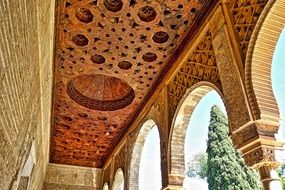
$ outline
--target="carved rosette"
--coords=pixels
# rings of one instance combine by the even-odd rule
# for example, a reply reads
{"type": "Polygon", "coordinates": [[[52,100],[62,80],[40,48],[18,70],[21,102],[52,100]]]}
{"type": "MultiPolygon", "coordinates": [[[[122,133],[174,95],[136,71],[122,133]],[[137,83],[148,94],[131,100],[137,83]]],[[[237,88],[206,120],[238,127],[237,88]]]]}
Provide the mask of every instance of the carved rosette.
{"type": "Polygon", "coordinates": [[[154,20],[157,14],[155,9],[153,7],[146,5],[148,6],[145,6],[139,9],[138,15],[141,20],[145,22],[149,22],[154,20]]]}
{"type": "Polygon", "coordinates": [[[107,9],[112,12],[117,12],[121,10],[123,6],[123,2],[120,0],[104,0],[104,4],[107,9]]]}

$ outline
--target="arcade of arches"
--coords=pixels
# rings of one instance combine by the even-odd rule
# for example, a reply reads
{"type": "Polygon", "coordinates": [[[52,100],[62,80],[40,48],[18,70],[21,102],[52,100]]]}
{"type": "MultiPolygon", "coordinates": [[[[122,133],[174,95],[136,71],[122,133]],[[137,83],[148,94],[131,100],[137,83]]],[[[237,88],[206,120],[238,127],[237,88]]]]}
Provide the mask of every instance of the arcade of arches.
{"type": "Polygon", "coordinates": [[[148,133],[154,125],[158,128],[160,147],[161,179],[161,189],[182,189],[184,174],[184,145],[185,133],[192,113],[199,100],[211,89],[216,90],[222,98],[227,111],[231,138],[236,148],[240,150],[248,166],[258,169],[265,190],[276,190],[280,187],[280,180],[273,170],[279,165],[275,159],[275,151],[282,148],[284,144],[274,139],[279,127],[279,110],[272,91],[271,80],[271,70],[272,58],[277,41],[285,23],[285,0],[174,0],[157,1],[121,0],[61,0],[55,1],[1,0],[0,5],[0,95],[0,177],[1,189],[29,189],[33,190],[48,189],[117,189],[139,189],[139,175],[141,155],[148,133]]]}

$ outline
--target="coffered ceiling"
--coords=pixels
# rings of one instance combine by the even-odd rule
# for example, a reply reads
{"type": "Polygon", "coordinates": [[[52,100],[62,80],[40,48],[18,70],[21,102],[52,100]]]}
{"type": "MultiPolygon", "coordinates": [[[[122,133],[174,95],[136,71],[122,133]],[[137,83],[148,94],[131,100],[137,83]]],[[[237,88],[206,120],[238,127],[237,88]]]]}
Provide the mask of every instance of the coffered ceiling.
{"type": "Polygon", "coordinates": [[[68,164],[95,167],[101,167],[115,145],[122,132],[130,125],[132,120],[143,106],[175,58],[191,38],[216,1],[195,0],[59,0],[57,8],[56,44],[54,68],[53,120],[50,161],[56,163],[68,164]]]}

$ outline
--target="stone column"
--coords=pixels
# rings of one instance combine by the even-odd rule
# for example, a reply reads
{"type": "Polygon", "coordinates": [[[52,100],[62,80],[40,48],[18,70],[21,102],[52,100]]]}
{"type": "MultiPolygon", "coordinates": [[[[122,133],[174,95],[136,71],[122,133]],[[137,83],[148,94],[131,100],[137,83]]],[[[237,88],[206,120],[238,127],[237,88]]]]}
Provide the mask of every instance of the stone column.
{"type": "Polygon", "coordinates": [[[183,183],[185,176],[184,171],[185,173],[185,157],[184,159],[185,153],[184,146],[185,142],[186,132],[190,121],[191,115],[195,107],[195,105],[188,105],[191,103],[183,105],[182,105],[180,109],[181,109],[179,113],[177,114],[175,123],[172,130],[172,134],[170,143],[170,154],[171,154],[169,159],[170,165],[168,173],[168,185],[165,189],[173,190],[176,189],[183,189],[183,183]]]}
{"type": "Polygon", "coordinates": [[[163,190],[183,190],[183,182],[185,177],[184,175],[174,174],[168,174],[168,183],[167,187],[163,188],[163,190]]]}
{"type": "Polygon", "coordinates": [[[275,163],[277,162],[267,163],[266,162],[261,164],[260,164],[258,168],[260,175],[261,181],[263,185],[264,190],[282,190],[282,185],[281,180],[278,175],[275,169],[279,165],[275,163]]]}

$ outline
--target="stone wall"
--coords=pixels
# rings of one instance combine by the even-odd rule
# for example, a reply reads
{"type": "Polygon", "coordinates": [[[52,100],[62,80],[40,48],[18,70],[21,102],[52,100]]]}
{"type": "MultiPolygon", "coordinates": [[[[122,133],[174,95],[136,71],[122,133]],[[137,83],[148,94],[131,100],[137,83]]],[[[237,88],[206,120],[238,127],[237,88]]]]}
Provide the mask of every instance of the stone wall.
{"type": "Polygon", "coordinates": [[[100,187],[101,173],[101,169],[73,166],[65,165],[53,164],[49,164],[47,170],[44,188],[44,190],[70,190],[75,189],[88,190],[101,189],[100,187]]]}
{"type": "Polygon", "coordinates": [[[1,189],[16,189],[20,180],[21,173],[25,163],[30,153],[32,144],[34,144],[34,152],[33,169],[29,180],[29,189],[42,189],[45,172],[45,166],[48,160],[48,151],[49,127],[51,87],[50,83],[51,79],[51,74],[53,38],[54,1],[26,1],[16,0],[12,2],[8,0],[0,1],[0,92],[0,168],[1,174],[0,178],[1,184],[1,189]]]}
{"type": "Polygon", "coordinates": [[[39,54],[40,74],[41,82],[40,80],[41,94],[41,126],[43,154],[43,172],[45,173],[47,165],[49,161],[49,153],[51,117],[52,92],[53,70],[52,66],[54,57],[54,31],[55,21],[54,17],[55,13],[55,0],[51,0],[47,1],[38,0],[38,4],[37,8],[38,14],[38,30],[39,54]]]}

